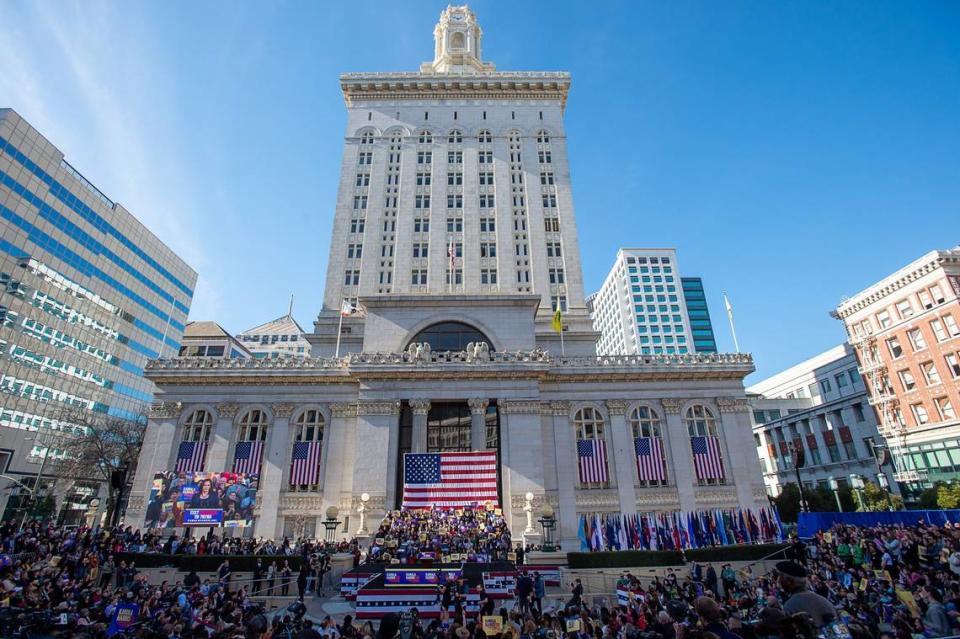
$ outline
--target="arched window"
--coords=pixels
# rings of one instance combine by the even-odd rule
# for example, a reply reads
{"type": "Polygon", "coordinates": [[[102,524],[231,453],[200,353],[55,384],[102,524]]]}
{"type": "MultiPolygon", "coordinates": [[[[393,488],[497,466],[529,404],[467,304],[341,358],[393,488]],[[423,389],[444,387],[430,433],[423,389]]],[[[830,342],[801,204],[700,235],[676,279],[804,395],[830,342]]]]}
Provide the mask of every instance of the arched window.
{"type": "Polygon", "coordinates": [[[449,351],[457,352],[464,351],[469,343],[486,342],[490,351],[494,351],[493,344],[485,334],[470,325],[459,322],[442,322],[430,326],[422,330],[409,343],[420,343],[425,342],[429,344],[432,351],[444,352],[449,351]]]}
{"type": "Polygon", "coordinates": [[[363,145],[372,145],[374,142],[374,135],[371,131],[367,131],[362,134],[360,142],[363,145]]]}
{"type": "Polygon", "coordinates": [[[550,144],[550,134],[545,131],[537,131],[537,144],[550,144]]]}
{"type": "Polygon", "coordinates": [[[208,411],[203,409],[199,409],[190,414],[184,423],[182,441],[189,442],[208,442],[213,422],[212,414],[208,411]]]}
{"type": "Polygon", "coordinates": [[[268,418],[264,411],[257,409],[253,409],[244,414],[240,422],[238,437],[238,441],[265,441],[267,434],[268,418]]]}
{"type": "Polygon", "coordinates": [[[698,404],[689,407],[684,414],[684,421],[690,438],[695,474],[700,485],[725,484],[725,473],[720,440],[715,417],[708,407],[698,404]]]}
{"type": "Polygon", "coordinates": [[[481,144],[492,144],[492,136],[490,130],[481,130],[478,135],[478,142],[481,144]]]}
{"type": "Polygon", "coordinates": [[[419,133],[418,143],[423,144],[433,144],[432,132],[428,130],[424,130],[419,133]]]}
{"type": "Polygon", "coordinates": [[[580,487],[585,488],[600,488],[609,486],[609,474],[606,456],[606,448],[604,436],[604,418],[597,409],[588,406],[577,410],[574,416],[574,424],[577,441],[577,457],[579,473],[580,487]]]}
{"type": "Polygon", "coordinates": [[[462,144],[463,140],[462,132],[458,130],[453,130],[449,133],[448,140],[448,144],[462,144]]]}
{"type": "Polygon", "coordinates": [[[453,32],[451,39],[451,49],[463,49],[465,46],[465,34],[462,32],[453,32]]]}
{"type": "Polygon", "coordinates": [[[324,428],[324,418],[320,411],[313,409],[309,409],[302,412],[297,418],[294,424],[294,437],[289,480],[289,490],[295,492],[315,492],[319,490],[320,484],[320,467],[324,428]]]}
{"type": "Polygon", "coordinates": [[[631,411],[628,418],[634,440],[635,455],[639,481],[641,486],[658,486],[667,485],[666,460],[661,433],[661,423],[659,415],[653,410],[645,406],[638,406],[631,411]]]}

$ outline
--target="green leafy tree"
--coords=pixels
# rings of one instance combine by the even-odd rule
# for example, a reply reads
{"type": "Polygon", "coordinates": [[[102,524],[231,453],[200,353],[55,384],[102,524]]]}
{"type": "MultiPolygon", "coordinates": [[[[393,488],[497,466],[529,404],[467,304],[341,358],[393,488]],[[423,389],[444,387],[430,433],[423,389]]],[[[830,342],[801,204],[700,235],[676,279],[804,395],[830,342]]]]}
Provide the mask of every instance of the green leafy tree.
{"type": "Polygon", "coordinates": [[[875,483],[869,482],[866,483],[862,492],[863,504],[863,510],[871,512],[886,511],[892,506],[893,510],[903,510],[903,499],[898,495],[893,494],[885,490],[875,483]]]}
{"type": "Polygon", "coordinates": [[[937,485],[923,490],[920,494],[917,503],[920,509],[938,509],[938,491],[939,487],[943,483],[938,483],[937,485]]]}
{"type": "Polygon", "coordinates": [[[960,506],[960,484],[956,483],[942,484],[937,486],[937,507],[945,509],[954,509],[960,506]]]}
{"type": "Polygon", "coordinates": [[[799,490],[796,484],[791,482],[784,485],[779,495],[773,499],[778,510],[782,521],[792,523],[797,522],[800,509],[800,495],[799,490]]]}

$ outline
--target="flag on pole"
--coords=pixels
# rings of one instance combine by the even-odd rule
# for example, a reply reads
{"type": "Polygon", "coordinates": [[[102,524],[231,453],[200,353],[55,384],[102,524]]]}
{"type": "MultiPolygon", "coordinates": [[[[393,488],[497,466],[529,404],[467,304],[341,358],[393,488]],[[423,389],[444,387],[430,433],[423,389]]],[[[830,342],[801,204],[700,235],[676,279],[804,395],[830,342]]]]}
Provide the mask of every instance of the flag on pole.
{"type": "Polygon", "coordinates": [[[658,437],[638,437],[634,439],[636,460],[639,479],[646,481],[666,481],[662,443],[658,437]]]}
{"type": "Polygon", "coordinates": [[[451,239],[448,244],[447,254],[449,259],[450,267],[451,271],[453,271],[455,267],[456,261],[456,257],[455,253],[453,240],[451,239]]]}
{"type": "Polygon", "coordinates": [[[313,441],[309,442],[295,442],[292,453],[290,476],[290,484],[296,486],[314,484],[318,482],[321,453],[321,442],[313,441]]]}
{"type": "Polygon", "coordinates": [[[184,441],[179,445],[175,468],[176,472],[195,472],[203,470],[207,444],[206,442],[196,442],[184,441]]]}
{"type": "Polygon", "coordinates": [[[353,314],[356,310],[352,303],[347,299],[342,300],[341,312],[341,316],[345,317],[353,314]]]}
{"type": "Polygon", "coordinates": [[[724,471],[721,458],[719,438],[715,436],[698,437],[691,437],[691,446],[694,459],[697,480],[724,479],[724,471]]]}
{"type": "Polygon", "coordinates": [[[579,465],[579,475],[581,483],[600,483],[608,481],[605,441],[597,439],[577,440],[577,453],[579,465]]]}
{"type": "Polygon", "coordinates": [[[236,444],[235,451],[235,456],[233,466],[233,472],[254,475],[259,474],[263,451],[263,442],[257,441],[241,441],[236,444]]]}
{"type": "Polygon", "coordinates": [[[558,306],[553,316],[552,323],[552,327],[555,332],[562,334],[563,329],[562,322],[562,316],[560,308],[558,306]]]}
{"type": "Polygon", "coordinates": [[[587,536],[586,527],[586,516],[581,515],[578,528],[578,536],[580,543],[580,551],[589,551],[590,547],[587,536]]]}
{"type": "Polygon", "coordinates": [[[498,507],[499,499],[497,486],[498,464],[495,450],[474,452],[404,453],[404,479],[402,505],[403,509],[446,508],[455,508],[491,502],[498,507]]]}

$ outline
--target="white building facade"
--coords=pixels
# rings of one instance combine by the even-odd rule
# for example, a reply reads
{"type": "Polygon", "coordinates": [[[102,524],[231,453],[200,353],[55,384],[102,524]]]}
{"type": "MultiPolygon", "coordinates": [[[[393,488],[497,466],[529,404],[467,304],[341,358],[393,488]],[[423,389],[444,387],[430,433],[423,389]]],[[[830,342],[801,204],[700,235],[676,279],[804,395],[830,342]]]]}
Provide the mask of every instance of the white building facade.
{"type": "Polygon", "coordinates": [[[306,339],[304,331],[290,313],[270,321],[246,330],[238,334],[237,338],[256,358],[303,357],[309,356],[311,350],[311,344],[306,339]]]}
{"type": "Polygon", "coordinates": [[[870,405],[855,355],[848,345],[842,344],[755,384],[747,389],[753,423],[755,443],[768,495],[778,496],[786,483],[797,483],[793,445],[801,444],[805,462],[800,471],[800,483],[806,488],[820,487],[829,488],[831,479],[842,485],[850,484],[852,475],[882,486],[895,486],[891,465],[886,465],[881,479],[874,448],[886,444],[878,432],[876,416],[870,405]]]}
{"type": "Polygon", "coordinates": [[[354,534],[360,495],[369,494],[365,514],[371,529],[387,510],[399,507],[404,452],[497,450],[501,503],[517,540],[526,526],[526,493],[532,493],[535,510],[548,503],[556,510],[560,542],[573,549],[580,514],[760,507],[766,503],[742,380],[753,368],[750,355],[730,354],[596,357],[594,332],[585,308],[562,116],[571,78],[563,72],[498,72],[480,58],[481,31],[468,7],[447,7],[435,31],[436,58],[418,73],[346,74],[341,80],[349,114],[324,305],[311,335],[312,357],[213,361],[177,359],[153,362],[149,374],[163,391],[149,427],[126,520],[140,525],[153,472],[172,469],[178,445],[187,435],[208,441],[204,470],[231,470],[234,447],[252,432],[265,444],[254,534],[270,537],[315,532],[327,507],[338,506],[344,523],[338,534],[354,534]],[[306,437],[323,442],[317,484],[290,485],[291,447],[306,437]],[[577,441],[601,438],[606,447],[608,480],[585,485],[578,477],[577,441]],[[724,478],[697,480],[690,436],[719,437],[724,478]],[[662,439],[666,480],[652,482],[639,479],[634,437],[662,439]],[[563,309],[564,346],[550,325],[554,304],[563,309]],[[361,310],[339,323],[344,298],[361,310]]]}

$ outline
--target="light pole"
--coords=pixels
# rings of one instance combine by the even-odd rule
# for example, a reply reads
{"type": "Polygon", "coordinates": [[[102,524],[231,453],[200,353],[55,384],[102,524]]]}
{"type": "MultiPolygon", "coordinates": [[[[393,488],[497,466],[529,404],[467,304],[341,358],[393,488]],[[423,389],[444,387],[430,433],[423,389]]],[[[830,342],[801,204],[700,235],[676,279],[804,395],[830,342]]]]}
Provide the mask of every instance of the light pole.
{"type": "Polygon", "coordinates": [[[890,485],[888,479],[881,469],[877,476],[878,482],[881,488],[886,494],[886,499],[888,506],[889,511],[894,511],[893,503],[890,491],[890,485]]]}
{"type": "Polygon", "coordinates": [[[852,473],[849,477],[850,485],[855,492],[860,506],[860,511],[864,511],[866,510],[862,494],[862,490],[864,487],[863,479],[858,475],[852,473]]]}
{"type": "Polygon", "coordinates": [[[366,527],[365,516],[365,511],[366,503],[370,500],[370,495],[365,492],[360,495],[360,503],[357,509],[359,516],[359,521],[360,521],[356,536],[363,537],[370,535],[366,527]]]}
{"type": "Polygon", "coordinates": [[[838,491],[839,487],[838,481],[834,477],[830,476],[828,480],[828,484],[833,493],[835,497],[839,512],[844,512],[843,510],[838,491]]]}

